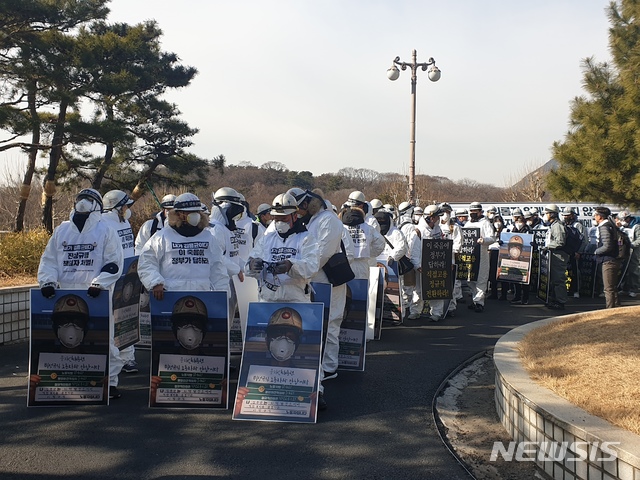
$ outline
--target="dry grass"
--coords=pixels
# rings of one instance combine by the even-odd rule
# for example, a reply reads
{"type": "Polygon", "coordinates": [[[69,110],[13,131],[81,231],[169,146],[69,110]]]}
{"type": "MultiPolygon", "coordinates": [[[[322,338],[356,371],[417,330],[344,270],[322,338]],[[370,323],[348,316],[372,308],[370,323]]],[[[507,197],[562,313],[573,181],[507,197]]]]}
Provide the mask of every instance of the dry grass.
{"type": "Polygon", "coordinates": [[[7,287],[23,286],[27,285],[38,284],[36,276],[30,275],[17,275],[9,276],[4,274],[0,271],[0,288],[7,287]]]}
{"type": "Polygon", "coordinates": [[[520,353],[525,367],[532,379],[588,412],[636,434],[640,434],[640,410],[638,406],[640,396],[640,317],[626,309],[614,309],[589,313],[575,320],[566,320],[539,328],[529,333],[520,344],[520,353]]]}

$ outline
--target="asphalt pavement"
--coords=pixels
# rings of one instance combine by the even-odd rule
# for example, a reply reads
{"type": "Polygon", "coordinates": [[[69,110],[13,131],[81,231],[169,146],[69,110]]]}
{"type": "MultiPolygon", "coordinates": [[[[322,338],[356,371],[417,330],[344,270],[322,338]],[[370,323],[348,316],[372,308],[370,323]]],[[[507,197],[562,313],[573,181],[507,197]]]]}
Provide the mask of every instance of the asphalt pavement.
{"type": "MultiPolygon", "coordinates": [[[[535,300],[528,306],[514,306],[505,301],[487,300],[484,313],[476,313],[460,303],[457,316],[434,324],[426,319],[406,320],[403,326],[384,325],[381,340],[368,342],[365,372],[340,372],[337,378],[325,382],[325,395],[328,405],[316,424],[232,421],[231,410],[169,409],[148,409],[148,374],[150,355],[145,349],[136,351],[141,373],[131,375],[121,374],[119,387],[123,396],[108,406],[50,407],[26,408],[28,343],[0,346],[0,476],[3,480],[82,479],[200,480],[205,479],[421,479],[464,479],[469,477],[440,441],[431,412],[432,401],[439,385],[456,367],[478,352],[491,348],[500,337],[512,328],[557,314],[535,300]]],[[[604,299],[570,299],[565,314],[604,308],[604,299]]],[[[638,305],[640,301],[623,297],[622,305],[638,305]]],[[[231,399],[235,395],[236,379],[232,374],[231,399]]]]}

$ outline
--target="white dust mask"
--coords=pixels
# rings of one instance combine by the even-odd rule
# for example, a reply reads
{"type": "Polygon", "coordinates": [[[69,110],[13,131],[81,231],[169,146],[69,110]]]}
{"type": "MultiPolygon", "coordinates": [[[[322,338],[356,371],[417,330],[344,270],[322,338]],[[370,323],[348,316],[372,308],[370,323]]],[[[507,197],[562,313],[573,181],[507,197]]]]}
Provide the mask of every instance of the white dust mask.
{"type": "Polygon", "coordinates": [[[177,333],[177,338],[179,342],[185,349],[190,350],[197,348],[200,344],[203,338],[203,333],[200,329],[195,327],[191,325],[188,325],[178,328],[177,333]]]}
{"type": "Polygon", "coordinates": [[[445,224],[449,222],[450,218],[450,214],[449,213],[445,213],[440,217],[441,219],[441,223],[445,224]]]}
{"type": "Polygon", "coordinates": [[[75,211],[79,213],[88,213],[93,211],[94,209],[94,202],[95,201],[84,198],[75,203],[75,211]]]}
{"type": "Polygon", "coordinates": [[[62,345],[68,348],[74,348],[78,346],[82,342],[84,335],[84,330],[77,325],[72,323],[68,323],[59,327],[57,335],[62,345]]]}
{"type": "Polygon", "coordinates": [[[124,220],[129,220],[132,214],[131,210],[127,209],[123,215],[124,220]]]}
{"type": "Polygon", "coordinates": [[[275,221],[274,225],[277,232],[281,234],[285,234],[289,231],[291,227],[290,227],[289,223],[282,221],[275,221]]]}
{"type": "Polygon", "coordinates": [[[187,223],[194,227],[198,225],[200,221],[201,216],[199,212],[192,212],[187,215],[187,223]]]}
{"type": "Polygon", "coordinates": [[[295,351],[296,347],[295,342],[285,336],[281,336],[271,341],[269,346],[270,352],[274,359],[280,362],[288,360],[292,356],[295,351]]]}

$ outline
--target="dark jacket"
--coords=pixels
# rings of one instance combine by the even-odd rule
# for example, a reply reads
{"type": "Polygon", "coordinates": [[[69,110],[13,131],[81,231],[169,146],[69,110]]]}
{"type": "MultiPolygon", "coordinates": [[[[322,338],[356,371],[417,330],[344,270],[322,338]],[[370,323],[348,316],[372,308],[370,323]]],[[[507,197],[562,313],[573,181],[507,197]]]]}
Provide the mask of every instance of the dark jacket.
{"type": "Polygon", "coordinates": [[[598,225],[598,245],[594,253],[597,257],[597,261],[601,263],[618,260],[617,259],[619,251],[616,228],[610,220],[608,218],[598,225]]]}

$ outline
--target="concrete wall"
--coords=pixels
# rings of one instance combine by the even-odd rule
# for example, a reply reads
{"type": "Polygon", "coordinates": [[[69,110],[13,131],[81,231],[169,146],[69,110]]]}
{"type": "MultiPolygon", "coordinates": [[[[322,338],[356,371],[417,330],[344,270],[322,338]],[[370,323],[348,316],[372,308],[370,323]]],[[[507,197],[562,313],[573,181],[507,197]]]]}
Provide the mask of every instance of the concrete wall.
{"type": "Polygon", "coordinates": [[[0,288],[0,345],[20,342],[28,340],[30,326],[29,322],[30,318],[30,289],[38,287],[36,285],[27,286],[0,288]]]}
{"type": "MultiPolygon", "coordinates": [[[[640,480],[640,436],[614,426],[602,419],[589,414],[547,389],[535,383],[521,365],[518,344],[527,333],[550,322],[568,319],[573,316],[563,316],[531,323],[514,329],[497,342],[494,352],[494,360],[496,368],[495,393],[496,410],[501,422],[516,442],[532,442],[525,445],[530,457],[534,457],[537,465],[553,480],[595,479],[602,480],[640,480]],[[553,458],[545,454],[545,447],[553,445],[552,441],[559,445],[567,441],[567,454],[553,458]],[[607,451],[602,450],[603,442],[617,442],[605,446],[607,451]],[[613,451],[615,455],[609,455],[609,451],[613,451]]],[[[640,315],[640,307],[627,307],[637,309],[640,315]]]]}

